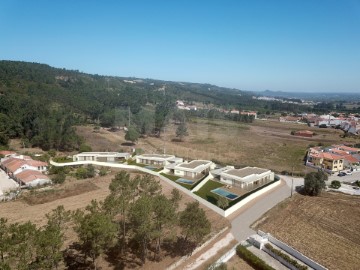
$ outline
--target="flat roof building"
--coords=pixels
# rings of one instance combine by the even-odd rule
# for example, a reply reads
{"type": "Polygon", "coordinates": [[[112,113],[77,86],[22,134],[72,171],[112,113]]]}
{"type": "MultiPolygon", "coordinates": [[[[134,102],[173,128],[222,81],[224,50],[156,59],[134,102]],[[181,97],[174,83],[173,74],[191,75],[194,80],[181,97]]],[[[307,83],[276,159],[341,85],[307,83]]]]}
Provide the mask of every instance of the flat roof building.
{"type": "Polygon", "coordinates": [[[242,188],[255,188],[262,185],[274,180],[274,174],[271,170],[255,167],[244,167],[246,168],[236,169],[230,168],[221,172],[220,173],[220,181],[227,184],[237,187],[242,188]]]}
{"type": "Polygon", "coordinates": [[[89,161],[108,162],[114,162],[123,160],[127,160],[131,155],[128,153],[110,152],[83,152],[73,156],[73,161],[89,161]]]}

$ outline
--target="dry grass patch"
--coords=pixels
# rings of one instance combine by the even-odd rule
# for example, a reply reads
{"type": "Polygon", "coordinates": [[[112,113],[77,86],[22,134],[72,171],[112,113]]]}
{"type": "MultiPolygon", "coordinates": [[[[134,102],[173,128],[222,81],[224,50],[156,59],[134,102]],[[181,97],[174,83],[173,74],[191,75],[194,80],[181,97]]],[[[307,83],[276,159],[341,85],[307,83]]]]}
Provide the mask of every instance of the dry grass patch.
{"type": "Polygon", "coordinates": [[[28,192],[22,197],[25,202],[30,205],[42,204],[69,197],[78,195],[99,189],[94,183],[86,181],[88,182],[81,182],[71,186],[63,188],[60,187],[56,188],[47,189],[35,190],[28,192]]]}
{"type": "Polygon", "coordinates": [[[255,226],[256,228],[268,232],[326,267],[330,269],[358,269],[360,262],[360,232],[359,228],[360,220],[360,198],[355,196],[346,195],[338,193],[324,193],[318,197],[313,197],[298,195],[279,204],[264,215],[255,226]]]}

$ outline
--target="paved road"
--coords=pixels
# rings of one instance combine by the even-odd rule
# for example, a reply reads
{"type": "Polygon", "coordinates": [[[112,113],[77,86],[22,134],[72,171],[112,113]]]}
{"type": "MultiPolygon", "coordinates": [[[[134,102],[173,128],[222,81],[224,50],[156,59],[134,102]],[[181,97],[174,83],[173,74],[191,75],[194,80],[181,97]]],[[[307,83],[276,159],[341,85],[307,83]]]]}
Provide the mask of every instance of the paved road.
{"type": "Polygon", "coordinates": [[[337,174],[329,176],[329,178],[327,182],[327,184],[330,184],[332,180],[337,180],[341,182],[351,182],[359,180],[360,182],[360,171],[355,171],[357,172],[353,172],[352,175],[348,175],[344,176],[341,177],[337,176],[337,174]]]}
{"type": "MultiPolygon", "coordinates": [[[[236,240],[240,241],[245,240],[251,235],[256,232],[250,228],[250,225],[260,218],[263,214],[283,200],[290,196],[291,192],[291,186],[292,178],[288,176],[281,176],[284,182],[284,183],[279,186],[269,193],[267,193],[262,196],[253,204],[249,203],[249,207],[245,210],[239,213],[231,222],[232,226],[231,230],[236,240]]],[[[294,183],[293,187],[295,191],[296,186],[303,185],[303,178],[294,178],[294,183]]]]}

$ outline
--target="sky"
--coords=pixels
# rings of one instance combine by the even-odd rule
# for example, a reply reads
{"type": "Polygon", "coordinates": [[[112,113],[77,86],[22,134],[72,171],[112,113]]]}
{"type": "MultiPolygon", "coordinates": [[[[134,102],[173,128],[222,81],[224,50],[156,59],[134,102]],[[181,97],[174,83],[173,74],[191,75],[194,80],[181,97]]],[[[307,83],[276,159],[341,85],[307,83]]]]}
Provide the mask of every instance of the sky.
{"type": "Polygon", "coordinates": [[[0,59],[26,61],[44,63],[56,67],[71,69],[94,74],[158,79],[175,81],[209,83],[221,86],[254,91],[269,90],[280,91],[333,92],[360,92],[360,0],[250,0],[246,1],[238,0],[206,0],[154,0],[148,1],[130,0],[126,1],[60,0],[0,0],[0,59]]]}

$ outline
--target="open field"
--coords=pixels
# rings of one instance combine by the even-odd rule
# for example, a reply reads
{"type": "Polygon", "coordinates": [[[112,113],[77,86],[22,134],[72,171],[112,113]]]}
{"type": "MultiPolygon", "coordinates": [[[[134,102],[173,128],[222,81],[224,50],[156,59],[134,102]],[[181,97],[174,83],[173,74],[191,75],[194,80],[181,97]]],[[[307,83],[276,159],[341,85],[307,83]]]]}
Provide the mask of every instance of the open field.
{"type": "Polygon", "coordinates": [[[360,198],[355,196],[346,195],[339,193],[324,193],[318,197],[301,196],[297,194],[293,198],[289,198],[272,209],[268,212],[254,224],[255,228],[270,233],[279,239],[292,246],[304,254],[330,269],[359,269],[360,261],[360,233],[359,229],[360,219],[360,198]]]}
{"type": "MultiPolygon", "coordinates": [[[[165,150],[167,154],[174,154],[187,159],[208,159],[223,163],[231,164],[239,166],[258,166],[268,168],[280,172],[285,170],[290,172],[294,166],[294,172],[306,172],[310,170],[303,165],[303,160],[309,145],[341,143],[347,142],[354,143],[356,139],[348,138],[341,138],[343,131],[332,129],[328,129],[310,128],[305,125],[285,123],[281,123],[277,121],[264,121],[258,120],[251,124],[244,124],[231,121],[204,119],[193,119],[187,123],[188,127],[189,136],[185,138],[184,142],[173,141],[175,135],[176,125],[169,124],[161,138],[149,137],[139,140],[135,147],[140,148],[149,153],[161,153],[165,150]],[[303,129],[309,129],[319,134],[311,138],[298,137],[290,135],[291,130],[300,130],[303,129]]],[[[93,149],[102,151],[109,150],[117,150],[122,149],[126,151],[130,151],[132,147],[120,145],[125,142],[123,131],[111,132],[102,129],[99,133],[94,133],[92,127],[77,127],[78,133],[86,139],[87,143],[91,145],[93,149]]]]}

